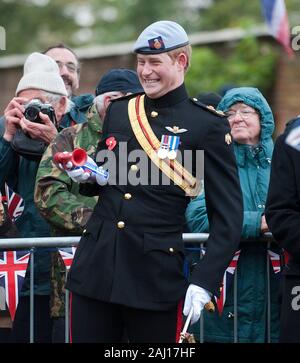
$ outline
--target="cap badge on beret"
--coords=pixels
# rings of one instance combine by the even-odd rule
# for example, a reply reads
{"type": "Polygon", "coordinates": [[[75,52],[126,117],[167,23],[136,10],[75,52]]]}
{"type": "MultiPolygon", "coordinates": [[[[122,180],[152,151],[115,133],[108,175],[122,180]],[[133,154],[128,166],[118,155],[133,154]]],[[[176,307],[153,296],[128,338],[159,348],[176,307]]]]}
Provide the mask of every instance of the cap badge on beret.
{"type": "Polygon", "coordinates": [[[150,50],[161,50],[165,49],[165,45],[161,36],[160,36],[148,40],[150,50]]]}

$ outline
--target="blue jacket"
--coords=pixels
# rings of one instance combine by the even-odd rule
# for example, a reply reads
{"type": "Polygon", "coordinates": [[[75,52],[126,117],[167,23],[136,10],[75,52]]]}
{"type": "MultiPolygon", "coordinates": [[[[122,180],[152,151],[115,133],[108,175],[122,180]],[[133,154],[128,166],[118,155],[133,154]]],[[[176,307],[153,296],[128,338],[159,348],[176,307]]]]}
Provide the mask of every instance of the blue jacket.
{"type": "MultiPolygon", "coordinates": [[[[271,160],[273,148],[272,134],[274,129],[274,121],[271,109],[262,94],[255,88],[242,87],[229,90],[219,104],[218,109],[226,112],[235,102],[243,102],[259,111],[261,128],[260,141],[258,145],[244,145],[234,142],[234,147],[242,190],[244,207],[244,216],[242,236],[243,239],[249,238],[254,239],[260,236],[261,220],[265,206],[269,181],[271,160]]],[[[267,249],[266,244],[253,241],[244,243],[241,248],[241,252],[238,262],[238,335],[240,342],[264,342],[266,337],[266,279],[267,273],[266,269],[267,249]]],[[[233,285],[226,298],[223,314],[220,318],[217,313],[209,316],[205,313],[205,328],[204,332],[206,341],[233,342],[233,321],[232,317],[233,309],[233,285]]],[[[186,212],[186,218],[188,227],[191,232],[209,232],[209,225],[206,210],[204,193],[189,203],[186,212]]],[[[278,277],[271,270],[271,309],[272,313],[271,332],[271,341],[276,341],[278,337],[279,312],[277,299],[278,277]]]]}

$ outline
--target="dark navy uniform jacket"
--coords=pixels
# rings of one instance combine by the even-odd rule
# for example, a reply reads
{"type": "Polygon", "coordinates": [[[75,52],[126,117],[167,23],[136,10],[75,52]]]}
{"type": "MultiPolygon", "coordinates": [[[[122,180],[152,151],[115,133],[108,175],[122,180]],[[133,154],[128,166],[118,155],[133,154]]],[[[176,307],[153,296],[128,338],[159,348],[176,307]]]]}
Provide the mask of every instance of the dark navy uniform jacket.
{"type": "Polygon", "coordinates": [[[277,138],[274,149],[272,160],[270,181],[265,213],[267,222],[270,230],[278,243],[282,247],[289,253],[290,257],[288,264],[284,270],[284,274],[300,275],[300,152],[287,144],[285,140],[289,132],[294,128],[300,126],[300,117],[289,122],[284,133],[277,138]]]}
{"type": "MultiPolygon", "coordinates": [[[[184,296],[188,283],[183,273],[184,251],[182,236],[185,210],[189,199],[179,186],[173,184],[167,185],[131,185],[121,180],[117,185],[97,186],[97,192],[100,197],[77,249],[71,269],[68,275],[67,288],[78,294],[103,301],[116,303],[137,308],[156,310],[166,310],[176,305],[184,296]]],[[[238,246],[241,234],[243,212],[242,199],[232,144],[228,140],[230,129],[227,119],[208,109],[188,97],[184,85],[157,99],[145,98],[146,115],[153,130],[159,140],[163,134],[172,135],[165,126],[184,128],[188,131],[180,134],[180,150],[204,150],[204,180],[208,214],[210,221],[210,235],[206,254],[194,269],[190,282],[199,285],[218,296],[223,274],[238,246]]],[[[117,178],[120,165],[128,169],[128,176],[141,172],[138,162],[125,160],[130,151],[142,149],[133,133],[128,116],[128,98],[123,98],[112,103],[108,110],[103,129],[103,138],[99,145],[99,151],[107,149],[106,140],[112,136],[117,142],[113,149],[117,162],[117,178]],[[126,142],[127,151],[121,150],[120,141],[126,142]]],[[[90,195],[96,192],[84,184],[83,192],[90,195]]],[[[196,171],[196,159],[192,169],[196,171]]]]}

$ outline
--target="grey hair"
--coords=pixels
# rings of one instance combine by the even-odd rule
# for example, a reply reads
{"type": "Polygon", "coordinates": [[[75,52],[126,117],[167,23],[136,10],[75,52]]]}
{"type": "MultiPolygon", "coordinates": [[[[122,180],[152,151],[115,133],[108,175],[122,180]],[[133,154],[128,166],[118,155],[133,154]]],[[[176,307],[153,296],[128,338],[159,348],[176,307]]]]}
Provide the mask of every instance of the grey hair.
{"type": "Polygon", "coordinates": [[[107,92],[99,95],[94,98],[93,102],[95,105],[99,114],[103,112],[104,106],[104,101],[106,97],[116,98],[126,94],[120,91],[113,91],[111,92],[107,92]]]}
{"type": "MultiPolygon", "coordinates": [[[[53,105],[55,105],[59,103],[62,97],[65,97],[61,95],[44,91],[43,93],[48,102],[52,104],[53,105]]],[[[67,101],[66,106],[65,112],[63,113],[68,113],[74,105],[74,104],[70,99],[66,97],[67,101]]]]}

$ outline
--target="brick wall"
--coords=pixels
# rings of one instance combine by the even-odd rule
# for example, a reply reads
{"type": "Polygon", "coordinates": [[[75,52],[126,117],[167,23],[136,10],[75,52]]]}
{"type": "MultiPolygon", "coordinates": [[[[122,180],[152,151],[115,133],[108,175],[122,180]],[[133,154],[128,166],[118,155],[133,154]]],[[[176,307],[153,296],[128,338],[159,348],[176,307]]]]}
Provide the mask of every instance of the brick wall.
{"type": "Polygon", "coordinates": [[[0,115],[2,115],[5,107],[9,101],[14,95],[18,82],[22,75],[23,71],[22,67],[15,67],[13,68],[8,68],[0,69],[0,85],[1,89],[0,94],[0,115]]]}
{"type": "Polygon", "coordinates": [[[286,122],[300,114],[300,52],[296,52],[293,59],[288,58],[288,56],[284,54],[280,57],[277,67],[277,75],[272,97],[272,110],[273,110],[276,122],[276,131],[275,136],[281,134],[284,130],[286,122]]]}
{"type": "MultiPolygon", "coordinates": [[[[121,67],[135,69],[135,57],[129,53],[128,55],[105,57],[90,59],[85,59],[82,63],[82,69],[80,83],[80,87],[77,93],[79,94],[84,93],[94,93],[97,84],[102,75],[111,68],[117,68],[121,67]]],[[[1,87],[0,98],[0,114],[2,115],[5,107],[14,95],[18,82],[22,75],[23,71],[23,66],[8,68],[0,68],[0,83],[1,87]]]]}
{"type": "Polygon", "coordinates": [[[122,67],[124,68],[135,69],[135,57],[132,55],[127,55],[125,56],[118,56],[105,58],[87,59],[82,62],[82,69],[80,83],[80,88],[78,94],[83,93],[93,93],[99,80],[103,74],[107,71],[112,68],[118,68],[122,67]]]}

